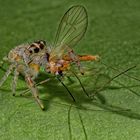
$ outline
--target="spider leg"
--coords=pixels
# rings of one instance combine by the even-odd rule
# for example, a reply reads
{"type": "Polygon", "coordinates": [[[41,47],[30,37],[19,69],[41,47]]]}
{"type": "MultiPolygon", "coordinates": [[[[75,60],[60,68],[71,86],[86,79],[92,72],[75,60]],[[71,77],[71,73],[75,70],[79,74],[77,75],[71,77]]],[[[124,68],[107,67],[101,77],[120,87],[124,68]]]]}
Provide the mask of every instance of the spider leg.
{"type": "Polygon", "coordinates": [[[14,66],[15,65],[11,64],[6,72],[0,81],[0,88],[2,86],[5,81],[11,73],[14,67],[14,66]]]}
{"type": "Polygon", "coordinates": [[[14,97],[15,95],[16,89],[18,77],[19,75],[19,73],[16,67],[14,71],[14,76],[11,87],[12,87],[12,92],[14,97]]]}
{"type": "Polygon", "coordinates": [[[27,75],[26,77],[25,75],[25,79],[28,85],[29,89],[30,89],[32,94],[36,101],[39,105],[42,110],[45,110],[44,106],[40,99],[39,98],[38,91],[33,80],[32,80],[31,76],[27,75]]]}

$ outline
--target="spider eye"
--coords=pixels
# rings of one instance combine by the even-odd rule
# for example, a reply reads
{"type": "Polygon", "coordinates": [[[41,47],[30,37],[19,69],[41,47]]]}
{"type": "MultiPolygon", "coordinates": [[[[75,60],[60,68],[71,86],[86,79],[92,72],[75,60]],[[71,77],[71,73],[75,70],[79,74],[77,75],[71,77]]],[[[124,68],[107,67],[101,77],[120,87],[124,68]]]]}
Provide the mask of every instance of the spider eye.
{"type": "Polygon", "coordinates": [[[31,53],[29,54],[32,54],[32,50],[28,51],[31,53]]]}
{"type": "Polygon", "coordinates": [[[34,51],[36,53],[40,52],[39,51],[39,48],[35,48],[34,51]]]}
{"type": "Polygon", "coordinates": [[[40,43],[42,44],[39,45],[41,50],[44,48],[44,44],[40,43]]]}

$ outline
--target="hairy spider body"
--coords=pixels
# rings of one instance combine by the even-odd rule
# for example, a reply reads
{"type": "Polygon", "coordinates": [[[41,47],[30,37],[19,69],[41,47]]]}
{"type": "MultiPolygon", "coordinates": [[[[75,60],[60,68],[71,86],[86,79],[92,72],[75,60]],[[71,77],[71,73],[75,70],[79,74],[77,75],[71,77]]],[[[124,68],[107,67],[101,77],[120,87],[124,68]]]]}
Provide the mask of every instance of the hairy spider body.
{"type": "Polygon", "coordinates": [[[14,71],[14,75],[12,85],[12,91],[14,96],[15,94],[18,77],[19,74],[22,74],[25,78],[25,80],[28,86],[32,93],[32,94],[39,105],[40,105],[41,109],[44,109],[44,107],[42,103],[39,98],[38,93],[38,91],[36,87],[35,88],[35,84],[34,80],[37,76],[39,72],[40,66],[31,62],[32,56],[33,56],[38,53],[39,53],[39,51],[43,50],[45,46],[45,42],[43,41],[37,41],[31,44],[26,44],[20,45],[16,47],[9,52],[7,57],[3,57],[5,58],[3,60],[8,62],[10,65],[2,79],[0,81],[0,86],[2,86],[5,81],[9,75],[10,75],[12,71],[14,71]]]}

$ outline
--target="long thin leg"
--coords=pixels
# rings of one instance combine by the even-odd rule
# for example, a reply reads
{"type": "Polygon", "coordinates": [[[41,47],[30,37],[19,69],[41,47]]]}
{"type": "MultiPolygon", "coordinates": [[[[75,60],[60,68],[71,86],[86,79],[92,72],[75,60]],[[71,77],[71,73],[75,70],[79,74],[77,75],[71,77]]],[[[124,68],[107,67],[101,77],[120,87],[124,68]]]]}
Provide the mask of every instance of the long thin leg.
{"type": "Polygon", "coordinates": [[[73,62],[75,62],[78,67],[78,69],[79,69],[81,74],[83,75],[84,73],[80,63],[80,61],[78,57],[79,56],[75,54],[73,50],[69,48],[69,49],[68,53],[73,62]]]}
{"type": "MultiPolygon", "coordinates": [[[[103,62],[101,61],[100,63],[104,65],[108,68],[110,68],[119,72],[121,71],[119,70],[118,69],[113,67],[109,65],[109,66],[103,62]]],[[[126,73],[124,73],[124,75],[135,80],[140,81],[140,79],[136,78],[138,77],[131,76],[126,73]]],[[[135,65],[135,67],[136,67],[136,66],[135,65]]]]}
{"type": "Polygon", "coordinates": [[[1,87],[7,78],[11,73],[14,67],[13,63],[12,66],[11,64],[5,74],[0,81],[0,87],[1,87]]]}
{"type": "Polygon", "coordinates": [[[68,92],[72,98],[74,102],[76,102],[74,97],[67,87],[66,86],[62,81],[61,79],[57,77],[57,78],[65,88],[68,92]]]}
{"type": "Polygon", "coordinates": [[[80,79],[76,74],[74,71],[71,71],[77,79],[79,82],[84,92],[87,96],[88,98],[89,96],[86,90],[85,89],[85,88],[82,83],[80,79]]]}
{"type": "MultiPolygon", "coordinates": [[[[46,79],[34,85],[37,86],[41,85],[49,81],[51,79],[46,79]]],[[[28,93],[30,90],[31,89],[27,89],[21,93],[20,92],[20,96],[24,96],[24,94],[28,93]]]]}
{"type": "Polygon", "coordinates": [[[14,77],[12,83],[12,87],[11,85],[12,89],[13,96],[15,96],[16,89],[18,77],[19,75],[19,73],[16,68],[14,72],[14,77]]]}
{"type": "Polygon", "coordinates": [[[42,110],[45,110],[44,106],[40,99],[39,98],[38,91],[33,81],[30,76],[26,76],[25,78],[29,88],[30,88],[31,91],[33,96],[34,97],[36,101],[39,105],[42,110]]]}
{"type": "Polygon", "coordinates": [[[93,95],[90,96],[93,97],[99,92],[103,89],[115,79],[124,74],[130,70],[136,67],[137,66],[133,66],[121,72],[115,76],[113,77],[100,88],[99,89],[95,91],[93,95]]]}

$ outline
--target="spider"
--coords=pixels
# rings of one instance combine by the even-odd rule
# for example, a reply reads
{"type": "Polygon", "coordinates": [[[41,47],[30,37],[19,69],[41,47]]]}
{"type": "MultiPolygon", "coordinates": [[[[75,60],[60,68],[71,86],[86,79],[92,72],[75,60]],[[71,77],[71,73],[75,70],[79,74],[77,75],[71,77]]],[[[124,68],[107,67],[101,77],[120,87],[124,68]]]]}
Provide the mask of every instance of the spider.
{"type": "Polygon", "coordinates": [[[28,86],[32,93],[32,94],[39,105],[40,105],[41,109],[44,109],[44,106],[39,98],[38,93],[38,91],[35,85],[34,79],[36,78],[38,74],[39,66],[31,63],[31,60],[32,56],[38,53],[42,50],[45,49],[46,42],[42,40],[38,40],[40,41],[36,41],[30,44],[24,44],[17,46],[8,53],[8,56],[4,57],[2,62],[1,63],[2,66],[4,62],[8,62],[10,65],[8,69],[0,81],[0,87],[1,87],[10,74],[14,71],[13,82],[12,80],[12,85],[11,89],[12,89],[13,96],[15,96],[16,87],[19,74],[20,74],[24,75],[25,79],[26,82],[28,86]]]}

